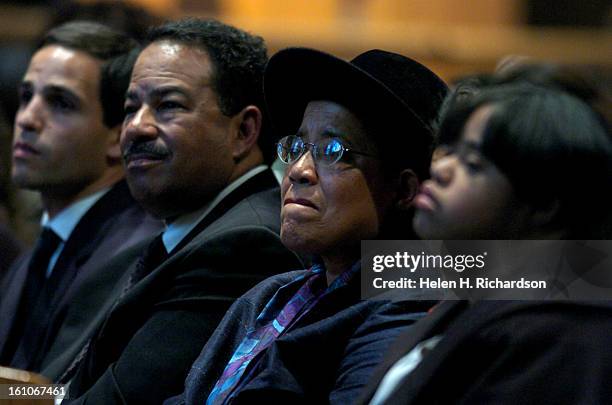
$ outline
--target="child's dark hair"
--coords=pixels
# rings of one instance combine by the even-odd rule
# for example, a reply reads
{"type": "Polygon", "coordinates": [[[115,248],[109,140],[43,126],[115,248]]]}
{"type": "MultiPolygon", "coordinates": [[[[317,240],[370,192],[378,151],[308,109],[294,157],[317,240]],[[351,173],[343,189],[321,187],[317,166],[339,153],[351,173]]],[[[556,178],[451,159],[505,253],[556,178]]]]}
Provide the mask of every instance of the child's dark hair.
{"type": "Polygon", "coordinates": [[[557,90],[525,84],[510,84],[485,88],[471,99],[451,106],[442,119],[439,134],[440,144],[451,144],[458,140],[469,117],[480,107],[491,106],[493,110],[485,125],[481,148],[482,153],[496,165],[509,179],[520,199],[536,207],[546,207],[554,203],[558,204],[558,213],[553,224],[567,231],[565,237],[572,239],[605,239],[610,237],[610,194],[607,189],[612,185],[612,136],[600,117],[579,99],[557,90]]]}

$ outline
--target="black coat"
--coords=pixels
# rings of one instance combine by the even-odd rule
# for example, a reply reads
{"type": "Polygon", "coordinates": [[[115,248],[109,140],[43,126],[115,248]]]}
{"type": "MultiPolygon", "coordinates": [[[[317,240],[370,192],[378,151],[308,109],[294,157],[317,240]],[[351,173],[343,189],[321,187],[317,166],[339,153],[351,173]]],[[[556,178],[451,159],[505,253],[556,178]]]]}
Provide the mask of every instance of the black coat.
{"type": "Polygon", "coordinates": [[[279,188],[269,189],[270,185],[278,185],[271,172],[267,171],[251,178],[222,201],[177,248],[176,252],[137,283],[117,302],[98,328],[82,362],[70,384],[70,400],[63,403],[131,403],[135,404],[160,403],[162,399],[180,393],[189,368],[223,316],[235,299],[261,280],[273,274],[301,266],[295,255],[283,246],[278,235],[280,202],[279,188]],[[253,194],[262,189],[267,191],[253,194]]]}
{"type": "Polygon", "coordinates": [[[359,403],[368,404],[382,378],[390,367],[422,341],[440,333],[443,337],[414,370],[402,380],[387,400],[387,404],[597,404],[611,403],[612,392],[612,305],[605,302],[597,303],[517,301],[483,301],[469,307],[466,301],[447,301],[435,309],[431,315],[417,323],[413,329],[400,336],[389,351],[385,361],[374,376],[359,403]]]}
{"type": "MultiPolygon", "coordinates": [[[[12,232],[1,223],[0,224],[0,287],[5,274],[7,274],[12,264],[19,256],[23,248],[20,243],[15,238],[12,232]]],[[[2,294],[2,290],[0,290],[0,297],[2,294]]]]}
{"type": "MultiPolygon", "coordinates": [[[[56,263],[52,274],[45,284],[52,296],[51,306],[43,308],[28,308],[24,316],[17,320],[17,309],[22,296],[27,278],[30,254],[26,255],[16,262],[4,281],[0,303],[0,364],[8,366],[14,351],[14,344],[8,344],[9,338],[19,340],[21,336],[15,336],[18,322],[24,321],[32,311],[42,311],[49,320],[47,329],[35,331],[39,338],[37,355],[30,364],[12,364],[13,366],[38,372],[53,362],[83,333],[89,323],[99,311],[99,303],[112,295],[113,287],[123,275],[124,269],[114,272],[106,271],[105,266],[114,256],[126,251],[151,235],[161,230],[163,224],[147,215],[133,199],[125,181],[120,181],[98,200],[86,213],[77,224],[66,243],[56,263]],[[69,310],[78,312],[78,317],[67,324],[66,319],[69,310]],[[90,291],[76,307],[79,295],[83,295],[84,290],[90,291]],[[87,286],[95,286],[91,291],[87,286]]],[[[56,375],[45,374],[52,379],[56,375]]]]}

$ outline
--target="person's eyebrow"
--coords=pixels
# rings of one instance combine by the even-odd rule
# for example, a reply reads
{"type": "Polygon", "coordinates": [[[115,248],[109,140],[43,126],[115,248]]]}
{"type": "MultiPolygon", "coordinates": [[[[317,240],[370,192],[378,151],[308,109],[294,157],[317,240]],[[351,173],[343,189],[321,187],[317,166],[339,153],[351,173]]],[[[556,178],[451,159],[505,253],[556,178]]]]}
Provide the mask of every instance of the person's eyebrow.
{"type": "Polygon", "coordinates": [[[333,127],[331,127],[324,130],[321,136],[327,138],[338,138],[342,143],[345,147],[351,149],[355,148],[364,152],[368,151],[372,146],[369,139],[361,139],[353,134],[349,132],[340,130],[333,127]]]}
{"type": "Polygon", "coordinates": [[[333,137],[348,141],[347,137],[345,133],[334,128],[326,128],[321,135],[321,136],[329,138],[333,138],[333,137]]]}
{"type": "MultiPolygon", "coordinates": [[[[153,98],[162,98],[171,94],[177,94],[181,95],[185,97],[190,97],[186,90],[181,87],[177,86],[168,85],[164,86],[155,88],[149,93],[148,97],[153,98]]],[[[126,100],[135,100],[139,98],[137,91],[128,89],[125,96],[126,100]]]]}
{"type": "Polygon", "coordinates": [[[333,127],[329,127],[324,129],[320,136],[323,138],[336,138],[340,139],[345,146],[349,147],[353,147],[356,142],[352,141],[346,132],[333,127]]]}
{"type": "Polygon", "coordinates": [[[164,86],[153,89],[151,92],[151,97],[157,98],[161,98],[175,93],[183,96],[188,97],[189,95],[187,91],[181,87],[175,86],[164,86]]]}
{"type": "MultiPolygon", "coordinates": [[[[350,141],[345,134],[345,133],[338,130],[334,128],[326,128],[319,134],[320,138],[327,138],[325,139],[334,138],[338,138],[342,140],[346,145],[350,144],[350,141]]],[[[301,138],[308,141],[308,138],[302,129],[301,129],[294,135],[301,138]]]]}
{"type": "Polygon", "coordinates": [[[19,85],[19,89],[20,91],[29,90],[33,88],[33,85],[31,81],[22,81],[19,85]]]}
{"type": "Polygon", "coordinates": [[[138,99],[137,92],[134,90],[130,90],[128,89],[125,94],[124,97],[124,98],[127,102],[127,100],[133,101],[137,99],[138,99]]]}
{"type": "Polygon", "coordinates": [[[62,86],[56,85],[48,85],[43,89],[43,93],[47,95],[58,96],[65,97],[72,101],[76,103],[80,103],[82,98],[78,94],[67,88],[62,86]]]}
{"type": "MultiPolygon", "coordinates": [[[[323,129],[319,136],[319,137],[324,139],[337,138],[341,140],[344,146],[351,148],[355,146],[355,142],[350,139],[346,131],[342,131],[332,126],[330,126],[323,129]]],[[[309,141],[308,137],[302,129],[299,129],[295,135],[296,136],[301,138],[305,141],[309,141]]]]}

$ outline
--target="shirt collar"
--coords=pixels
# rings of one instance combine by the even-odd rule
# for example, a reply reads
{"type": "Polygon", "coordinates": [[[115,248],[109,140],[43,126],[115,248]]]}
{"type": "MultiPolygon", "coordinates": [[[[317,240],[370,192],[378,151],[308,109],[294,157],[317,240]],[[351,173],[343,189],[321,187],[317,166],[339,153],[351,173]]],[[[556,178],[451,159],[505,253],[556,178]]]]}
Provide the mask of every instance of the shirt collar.
{"type": "Polygon", "coordinates": [[[202,220],[228,195],[251,178],[269,168],[265,165],[259,165],[246,173],[225,187],[212,201],[206,204],[201,208],[178,217],[170,223],[166,225],[166,229],[161,237],[167,252],[172,252],[197,224],[202,220]]]}
{"type": "MultiPolygon", "coordinates": [[[[322,261],[316,260],[307,272],[303,273],[293,280],[280,287],[275,296],[282,290],[289,290],[295,285],[301,285],[305,279],[318,275],[325,274],[326,270],[322,261]]],[[[347,285],[355,275],[359,273],[361,269],[361,260],[358,260],[349,268],[340,274],[326,289],[328,292],[347,285]]]]}
{"type": "Polygon", "coordinates": [[[62,240],[63,242],[67,241],[74,229],[85,214],[104,194],[110,190],[110,186],[78,201],[65,208],[61,211],[53,218],[49,218],[48,212],[44,212],[41,221],[41,225],[44,227],[48,227],[54,231],[62,240]]]}

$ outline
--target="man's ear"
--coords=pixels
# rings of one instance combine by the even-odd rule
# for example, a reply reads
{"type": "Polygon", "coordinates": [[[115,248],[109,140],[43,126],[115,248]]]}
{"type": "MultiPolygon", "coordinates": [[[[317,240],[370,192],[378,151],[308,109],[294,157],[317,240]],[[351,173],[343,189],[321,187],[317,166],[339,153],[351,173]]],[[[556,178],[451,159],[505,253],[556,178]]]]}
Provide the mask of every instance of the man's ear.
{"type": "Polygon", "coordinates": [[[248,155],[256,144],[262,127],[262,113],[258,107],[251,105],[250,104],[232,118],[236,121],[237,130],[236,132],[237,136],[233,140],[232,151],[232,155],[235,161],[238,162],[248,155]]]}
{"type": "Polygon", "coordinates": [[[412,202],[418,192],[420,184],[418,177],[411,169],[404,169],[399,176],[399,183],[398,198],[396,203],[397,207],[401,210],[407,210],[412,206],[412,202]]]}
{"type": "Polygon", "coordinates": [[[119,124],[114,127],[108,130],[108,140],[106,156],[107,161],[110,166],[121,163],[120,137],[121,133],[122,126],[123,125],[119,124]]]}
{"type": "Polygon", "coordinates": [[[555,199],[542,206],[534,207],[530,207],[530,224],[533,229],[551,229],[559,225],[558,221],[560,209],[560,205],[559,200],[555,199]]]}

